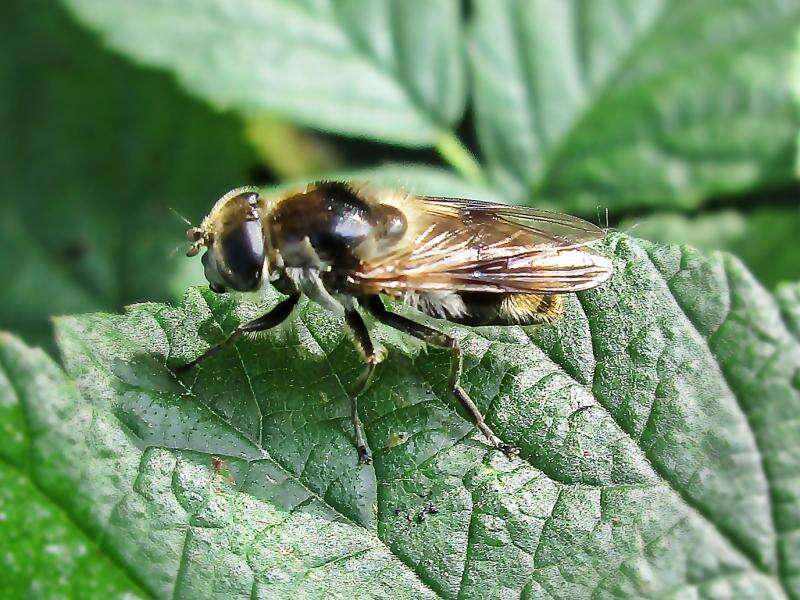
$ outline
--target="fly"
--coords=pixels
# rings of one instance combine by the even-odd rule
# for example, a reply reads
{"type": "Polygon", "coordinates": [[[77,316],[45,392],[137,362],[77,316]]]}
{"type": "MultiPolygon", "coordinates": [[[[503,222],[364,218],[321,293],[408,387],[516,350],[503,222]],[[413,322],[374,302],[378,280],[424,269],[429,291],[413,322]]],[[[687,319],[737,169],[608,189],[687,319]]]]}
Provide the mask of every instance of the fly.
{"type": "Polygon", "coordinates": [[[255,188],[238,188],[221,197],[199,226],[186,231],[191,245],[187,254],[192,257],[205,248],[202,263],[212,292],[255,291],[269,284],[288,297],[265,314],[238,327],[228,339],[177,370],[186,371],[242,336],[269,329],[287,319],[303,295],[346,320],[367,365],[350,396],[352,421],[360,463],[372,462],[356,403],[384,354],[375,346],[360,311],[364,309],[382,323],[452,353],[448,387],[470,415],[491,446],[511,455],[518,451],[497,437],[460,384],[462,352],[454,337],[387,309],[381,297],[395,298],[428,315],[469,326],[534,324],[553,321],[564,312],[564,294],[594,288],[608,279],[612,272],[611,262],[587,246],[605,236],[601,228],[578,218],[548,211],[466,199],[421,196],[346,182],[320,182],[276,196],[264,196],[255,188]]]}

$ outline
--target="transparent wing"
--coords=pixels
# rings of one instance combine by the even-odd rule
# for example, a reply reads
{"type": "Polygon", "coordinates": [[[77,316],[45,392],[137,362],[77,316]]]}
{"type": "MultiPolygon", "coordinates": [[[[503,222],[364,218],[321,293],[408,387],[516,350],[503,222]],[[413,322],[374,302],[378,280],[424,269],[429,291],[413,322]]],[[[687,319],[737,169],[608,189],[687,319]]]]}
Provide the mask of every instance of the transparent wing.
{"type": "Polygon", "coordinates": [[[532,293],[581,291],[598,285],[609,277],[612,269],[610,261],[584,246],[603,237],[603,230],[581,219],[547,211],[460,199],[423,197],[412,198],[404,208],[415,232],[404,244],[382,255],[369,257],[352,276],[353,281],[364,288],[389,293],[439,291],[475,291],[532,293]]]}
{"type": "Polygon", "coordinates": [[[437,207],[462,211],[465,216],[476,215],[478,219],[486,215],[527,231],[537,236],[542,244],[573,247],[587,244],[602,239],[606,232],[599,227],[578,217],[547,210],[466,199],[438,197],[420,197],[421,203],[435,209],[437,207]]]}

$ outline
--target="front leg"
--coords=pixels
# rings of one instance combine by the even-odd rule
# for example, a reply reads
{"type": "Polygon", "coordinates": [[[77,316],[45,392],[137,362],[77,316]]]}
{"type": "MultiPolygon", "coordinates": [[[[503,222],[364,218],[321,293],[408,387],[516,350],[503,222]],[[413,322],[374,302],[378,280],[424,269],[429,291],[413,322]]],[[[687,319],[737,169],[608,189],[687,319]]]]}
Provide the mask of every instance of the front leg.
{"type": "Polygon", "coordinates": [[[358,414],[357,397],[367,388],[375,367],[382,358],[382,354],[377,350],[369,334],[368,328],[358,311],[351,309],[345,312],[346,321],[355,338],[364,356],[366,363],[366,368],[349,393],[351,405],[351,419],[354,429],[360,464],[368,464],[372,462],[371,453],[366,444],[366,438],[363,430],[363,426],[358,414]]]}
{"type": "Polygon", "coordinates": [[[275,327],[289,317],[300,298],[299,292],[282,301],[267,313],[258,318],[243,324],[236,328],[230,336],[219,344],[211,347],[205,352],[190,362],[174,368],[174,372],[180,374],[186,372],[217,353],[224,348],[233,343],[245,334],[263,331],[275,327]]]}
{"type": "Polygon", "coordinates": [[[499,439],[486,422],[479,409],[460,385],[460,378],[463,360],[461,351],[456,339],[446,334],[402,316],[388,311],[378,296],[371,296],[363,301],[366,307],[378,320],[387,325],[404,332],[432,345],[449,349],[451,353],[451,366],[449,380],[449,387],[452,393],[470,414],[477,427],[484,435],[492,446],[508,455],[514,455],[518,453],[517,449],[499,439]]]}

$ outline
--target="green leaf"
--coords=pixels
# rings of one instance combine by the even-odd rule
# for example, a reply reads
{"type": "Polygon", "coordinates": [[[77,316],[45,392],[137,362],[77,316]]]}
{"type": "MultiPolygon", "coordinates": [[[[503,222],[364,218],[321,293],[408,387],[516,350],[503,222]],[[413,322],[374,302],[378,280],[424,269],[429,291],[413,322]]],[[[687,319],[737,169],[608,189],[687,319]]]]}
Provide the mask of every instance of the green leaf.
{"type": "MultiPolygon", "coordinates": [[[[473,96],[478,137],[494,184],[514,202],[548,203],[590,213],[600,204],[619,208],[673,205],[692,208],[707,197],[790,180],[797,119],[789,90],[789,75],[795,32],[800,23],[800,0],[610,0],[602,2],[567,2],[563,0],[477,0],[469,18],[473,96]]],[[[462,53],[462,17],[456,0],[429,2],[422,0],[302,0],[250,2],[201,0],[188,6],[164,0],[64,0],[82,22],[101,32],[109,45],[140,62],[170,69],[190,91],[218,106],[229,107],[248,114],[269,112],[318,129],[405,145],[435,145],[447,162],[474,181],[483,181],[483,170],[452,132],[462,117],[467,94],[462,53]]]]}
{"type": "Polygon", "coordinates": [[[789,89],[789,73],[796,30],[800,24],[800,3],[796,0],[629,0],[585,2],[554,0],[477,0],[471,38],[476,120],[480,140],[494,180],[514,193],[592,213],[598,204],[614,207],[673,204],[691,208],[708,196],[733,192],[769,182],[790,180],[792,173],[792,149],[797,123],[789,89]]]}
{"type": "Polygon", "coordinates": [[[220,107],[235,108],[246,113],[269,111],[313,127],[347,135],[368,136],[404,145],[433,145],[463,114],[466,93],[459,3],[455,0],[374,0],[370,2],[310,0],[244,2],[237,0],[200,0],[187,5],[167,0],[64,0],[80,20],[101,31],[108,44],[143,63],[170,68],[188,90],[220,107]]]}
{"type": "Polygon", "coordinates": [[[625,220],[619,226],[619,230],[631,233],[643,238],[660,243],[690,244],[705,252],[723,250],[737,256],[766,287],[774,288],[779,282],[800,280],[800,266],[796,258],[800,255],[800,240],[797,234],[800,229],[800,208],[762,208],[745,214],[732,210],[723,210],[692,217],[683,215],[658,213],[639,218],[625,220]]]}
{"type": "Polygon", "coordinates": [[[102,51],[89,35],[72,24],[62,8],[46,0],[11,0],[0,5],[0,122],[4,134],[0,139],[0,270],[6,274],[0,301],[0,327],[11,328],[42,344],[51,338],[47,321],[49,315],[119,308],[132,301],[180,298],[188,284],[203,282],[202,270],[193,269],[179,256],[186,226],[170,212],[169,206],[195,220],[202,216],[215,197],[245,181],[254,156],[242,141],[242,125],[235,117],[218,115],[176,90],[167,77],[136,69],[102,51]]]}
{"type": "Polygon", "coordinates": [[[390,352],[360,404],[375,464],[358,467],[349,420],[346,389],[361,373],[360,359],[339,320],[305,302],[288,324],[257,339],[241,341],[178,381],[167,368],[187,361],[264,308],[193,288],[178,308],[153,303],[133,306],[123,315],[99,314],[58,319],[57,330],[65,367],[80,395],[50,368],[47,376],[22,378],[4,362],[29,419],[44,493],[59,500],[68,515],[97,538],[155,596],[195,597],[402,596],[572,598],[618,596],[784,597],[800,595],[800,420],[800,341],[797,336],[800,293],[787,285],[776,302],[733,258],[641,242],[615,233],[602,247],[615,261],[615,276],[604,287],[569,298],[566,318],[548,327],[467,329],[435,322],[458,337],[467,357],[462,381],[495,430],[523,450],[517,460],[489,450],[446,393],[446,351],[429,349],[381,326],[372,327],[390,352]],[[417,515],[432,502],[439,511],[421,522],[417,515]]]}
{"type": "MultiPolygon", "coordinates": [[[[0,85],[6,92],[0,96],[0,122],[8,135],[0,138],[0,269],[15,276],[7,278],[0,300],[0,325],[24,335],[27,340],[48,346],[53,342],[48,320],[51,315],[118,309],[133,301],[179,299],[189,285],[204,283],[201,266],[182,260],[185,227],[170,208],[197,222],[220,194],[251,181],[248,172],[257,159],[243,141],[243,125],[232,116],[216,114],[176,90],[167,78],[133,67],[103,52],[56,7],[44,0],[14,1],[0,5],[0,85]]],[[[367,178],[384,185],[402,185],[419,192],[483,197],[493,196],[486,188],[471,186],[445,170],[409,165],[390,165],[380,168],[340,173],[342,177],[367,178]]]]}
{"type": "MultiPolygon", "coordinates": [[[[390,189],[401,189],[414,194],[449,197],[458,197],[492,201],[502,201],[503,197],[498,191],[478,184],[469,182],[447,170],[418,164],[387,163],[379,167],[345,170],[327,174],[317,179],[367,182],[373,185],[390,189]]],[[[269,193],[310,183],[308,176],[288,183],[265,189],[269,193]]]]}
{"type": "MultiPolygon", "coordinates": [[[[38,444],[42,431],[36,428],[42,423],[33,415],[28,427],[27,414],[34,405],[60,404],[74,393],[59,371],[41,351],[31,350],[9,334],[0,334],[0,429],[3,439],[0,452],[0,554],[3,558],[3,576],[0,580],[0,595],[4,598],[126,598],[142,597],[141,589],[130,579],[124,567],[98,546],[76,521],[62,509],[62,499],[44,492],[41,486],[49,484],[48,450],[38,444]]],[[[73,446],[77,440],[73,439],[67,442],[73,446]]]]}
{"type": "Polygon", "coordinates": [[[796,338],[800,339],[800,282],[789,284],[790,283],[783,284],[778,288],[777,295],[786,325],[795,336],[796,338]]]}

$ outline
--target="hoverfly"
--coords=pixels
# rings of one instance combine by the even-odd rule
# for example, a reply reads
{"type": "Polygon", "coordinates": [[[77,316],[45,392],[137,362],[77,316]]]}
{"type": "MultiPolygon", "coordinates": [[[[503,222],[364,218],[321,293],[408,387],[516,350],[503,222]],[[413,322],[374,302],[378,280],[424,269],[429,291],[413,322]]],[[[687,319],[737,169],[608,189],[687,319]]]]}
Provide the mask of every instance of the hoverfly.
{"type": "Polygon", "coordinates": [[[611,261],[586,247],[604,236],[604,230],[580,219],[547,211],[465,199],[419,196],[357,184],[325,181],[272,197],[261,195],[256,188],[237,188],[219,199],[199,226],[186,231],[191,244],[188,257],[207,249],[202,260],[211,291],[256,291],[267,282],[288,297],[262,316],[239,326],[226,340],[179,369],[188,370],[241,336],[271,328],[288,318],[303,295],[346,320],[367,365],[351,395],[351,416],[360,463],[372,461],[357,410],[357,399],[367,385],[373,370],[382,358],[359,311],[359,306],[384,324],[452,353],[448,386],[492,446],[509,454],[517,451],[497,437],[459,383],[463,358],[456,339],[431,327],[387,310],[380,296],[393,297],[430,316],[470,326],[497,325],[525,325],[552,321],[563,312],[563,294],[595,287],[611,276],[611,261]]]}

